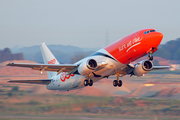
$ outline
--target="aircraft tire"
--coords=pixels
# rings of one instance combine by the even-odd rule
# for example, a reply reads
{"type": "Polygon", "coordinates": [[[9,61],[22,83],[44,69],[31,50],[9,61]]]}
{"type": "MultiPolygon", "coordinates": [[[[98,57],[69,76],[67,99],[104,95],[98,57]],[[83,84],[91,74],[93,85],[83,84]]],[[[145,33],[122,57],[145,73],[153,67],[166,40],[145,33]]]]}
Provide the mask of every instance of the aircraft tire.
{"type": "Polygon", "coordinates": [[[117,87],[118,83],[117,85],[117,80],[114,80],[113,82],[113,86],[116,87],[117,87]]]}
{"type": "Polygon", "coordinates": [[[151,62],[153,60],[153,56],[151,56],[150,58],[151,62]]]}
{"type": "Polygon", "coordinates": [[[153,56],[149,56],[148,59],[152,61],[153,60],[153,56]]]}
{"type": "Polygon", "coordinates": [[[89,85],[90,86],[94,85],[93,84],[93,81],[91,79],[89,85]]]}
{"type": "Polygon", "coordinates": [[[120,87],[122,86],[122,81],[120,79],[118,83],[117,82],[119,88],[120,87]]]}
{"type": "Polygon", "coordinates": [[[84,80],[84,86],[88,86],[89,84],[88,85],[88,80],[84,80]]]}

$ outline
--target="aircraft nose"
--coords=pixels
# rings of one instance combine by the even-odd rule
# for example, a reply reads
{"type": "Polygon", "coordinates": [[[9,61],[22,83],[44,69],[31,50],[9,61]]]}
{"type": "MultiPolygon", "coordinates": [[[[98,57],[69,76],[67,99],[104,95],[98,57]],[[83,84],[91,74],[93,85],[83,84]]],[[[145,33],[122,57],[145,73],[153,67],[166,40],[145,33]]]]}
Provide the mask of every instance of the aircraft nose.
{"type": "Polygon", "coordinates": [[[163,34],[159,32],[159,38],[162,39],[163,38],[163,34]]]}
{"type": "Polygon", "coordinates": [[[160,43],[162,41],[163,35],[162,33],[158,32],[157,31],[156,38],[157,38],[156,41],[157,39],[160,43]]]}

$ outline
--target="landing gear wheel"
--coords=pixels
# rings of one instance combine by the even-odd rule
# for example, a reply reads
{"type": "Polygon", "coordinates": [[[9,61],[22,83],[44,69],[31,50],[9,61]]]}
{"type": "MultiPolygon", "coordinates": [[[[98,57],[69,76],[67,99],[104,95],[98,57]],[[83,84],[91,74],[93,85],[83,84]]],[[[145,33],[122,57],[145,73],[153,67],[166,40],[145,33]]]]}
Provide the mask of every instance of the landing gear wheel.
{"type": "Polygon", "coordinates": [[[93,84],[93,81],[91,79],[89,85],[90,86],[94,85],[93,84]]]}
{"type": "Polygon", "coordinates": [[[113,82],[113,86],[116,87],[117,87],[118,83],[117,85],[117,80],[114,80],[113,82]]]}
{"type": "Polygon", "coordinates": [[[89,84],[88,85],[88,80],[84,80],[84,86],[88,86],[89,84]]]}
{"type": "Polygon", "coordinates": [[[153,61],[151,60],[153,60],[153,56],[151,56],[152,52],[149,52],[148,59],[149,60],[153,61]]]}
{"type": "Polygon", "coordinates": [[[120,79],[118,83],[117,82],[119,88],[120,87],[122,86],[122,81],[120,79]]]}
{"type": "Polygon", "coordinates": [[[152,61],[153,60],[153,56],[148,56],[148,59],[152,61]]]}
{"type": "Polygon", "coordinates": [[[153,61],[151,60],[153,60],[153,56],[151,56],[149,60],[153,61]]]}

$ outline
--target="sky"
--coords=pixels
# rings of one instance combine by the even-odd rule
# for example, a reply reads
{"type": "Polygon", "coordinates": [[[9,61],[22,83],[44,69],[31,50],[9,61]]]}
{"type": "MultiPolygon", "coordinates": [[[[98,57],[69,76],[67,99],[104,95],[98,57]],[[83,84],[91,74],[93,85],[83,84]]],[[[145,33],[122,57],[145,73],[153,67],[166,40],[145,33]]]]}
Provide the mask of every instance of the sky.
{"type": "Polygon", "coordinates": [[[164,37],[161,43],[165,43],[170,40],[174,40],[180,37],[180,0],[0,0],[0,49],[7,47],[27,47],[35,45],[39,45],[43,42],[46,42],[47,45],[54,44],[71,45],[83,48],[99,48],[104,47],[109,44],[114,42],[123,37],[139,30],[147,28],[153,28],[162,33],[163,33],[164,37]]]}

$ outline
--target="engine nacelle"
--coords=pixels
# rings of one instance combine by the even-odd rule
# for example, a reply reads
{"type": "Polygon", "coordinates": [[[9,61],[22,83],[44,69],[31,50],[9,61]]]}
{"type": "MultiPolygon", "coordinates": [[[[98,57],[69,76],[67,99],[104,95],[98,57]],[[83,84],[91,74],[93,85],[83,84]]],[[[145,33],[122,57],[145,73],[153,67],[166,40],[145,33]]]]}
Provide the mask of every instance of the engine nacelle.
{"type": "Polygon", "coordinates": [[[135,63],[135,67],[133,71],[134,75],[138,76],[142,76],[142,75],[147,73],[151,71],[153,67],[153,63],[149,60],[144,60],[140,62],[136,64],[135,63]]]}
{"type": "Polygon", "coordinates": [[[89,60],[82,62],[78,68],[78,72],[82,75],[85,76],[91,73],[96,70],[96,69],[98,66],[97,61],[93,59],[89,59],[89,60]]]}

